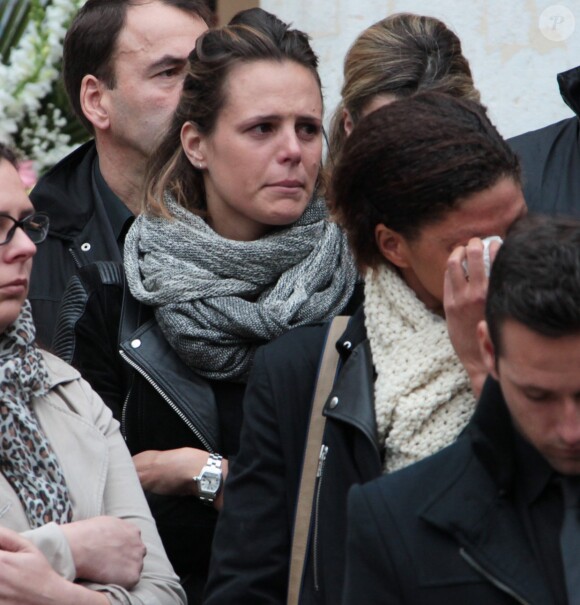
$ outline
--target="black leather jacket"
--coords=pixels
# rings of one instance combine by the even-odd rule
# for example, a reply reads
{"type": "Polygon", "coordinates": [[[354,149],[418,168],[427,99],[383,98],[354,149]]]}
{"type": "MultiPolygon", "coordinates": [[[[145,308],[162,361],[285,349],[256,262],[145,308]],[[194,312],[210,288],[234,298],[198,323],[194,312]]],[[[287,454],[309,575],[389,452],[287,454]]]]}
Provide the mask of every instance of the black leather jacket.
{"type": "MultiPolygon", "coordinates": [[[[244,419],[239,452],[231,467],[225,489],[224,504],[215,534],[205,605],[222,605],[238,603],[284,604],[286,600],[291,538],[312,396],[328,323],[293,330],[258,351],[250,377],[244,403],[244,419]]],[[[361,308],[351,319],[345,332],[337,343],[341,358],[341,368],[324,410],[327,420],[320,457],[301,604],[340,603],[343,572],[347,493],[352,484],[366,482],[380,475],[382,470],[374,412],[374,372],[361,308]],[[338,404],[329,405],[332,398],[338,398],[338,404]]]]}
{"type": "Polygon", "coordinates": [[[153,315],[152,309],[139,303],[131,296],[126,284],[121,263],[98,262],[80,269],[67,288],[58,319],[54,342],[55,353],[79,369],[83,375],[103,398],[121,424],[121,429],[132,454],[148,449],[172,449],[185,446],[223,452],[216,398],[210,382],[200,377],[183,362],[166,340],[153,315]]]}
{"type": "MultiPolygon", "coordinates": [[[[178,356],[164,337],[152,314],[152,310],[136,301],[126,287],[122,265],[108,262],[98,262],[80,269],[65,292],[55,334],[54,347],[56,353],[76,367],[101,396],[121,423],[122,431],[132,454],[147,450],[163,450],[190,447],[218,452],[229,458],[237,450],[242,412],[243,384],[208,382],[194,373],[178,356]]],[[[178,574],[187,580],[185,586],[190,603],[199,603],[206,576],[212,537],[217,513],[193,496],[161,496],[148,493],[148,499],[167,553],[178,574]]]]}
{"type": "Polygon", "coordinates": [[[62,160],[40,179],[30,196],[36,210],[47,212],[50,217],[50,229],[46,240],[40,246],[34,261],[31,277],[29,296],[37,331],[37,340],[48,348],[52,341],[54,328],[62,296],[70,278],[81,267],[98,260],[122,261],[121,254],[102,201],[93,184],[92,172],[96,154],[95,143],[91,141],[80,147],[62,160]]]}

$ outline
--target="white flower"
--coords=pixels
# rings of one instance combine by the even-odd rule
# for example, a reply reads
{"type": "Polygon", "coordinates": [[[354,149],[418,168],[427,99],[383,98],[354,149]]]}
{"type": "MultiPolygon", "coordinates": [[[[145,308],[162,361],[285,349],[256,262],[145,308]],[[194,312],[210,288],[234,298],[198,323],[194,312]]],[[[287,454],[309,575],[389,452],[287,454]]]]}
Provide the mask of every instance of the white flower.
{"type": "Polygon", "coordinates": [[[28,157],[35,161],[37,169],[41,171],[53,164],[71,151],[70,137],[59,130],[68,124],[61,111],[45,101],[51,93],[59,77],[59,65],[62,55],[62,45],[68,24],[86,0],[31,0],[30,18],[19,41],[11,50],[7,65],[0,63],[0,140],[17,147],[23,157],[28,157]]]}

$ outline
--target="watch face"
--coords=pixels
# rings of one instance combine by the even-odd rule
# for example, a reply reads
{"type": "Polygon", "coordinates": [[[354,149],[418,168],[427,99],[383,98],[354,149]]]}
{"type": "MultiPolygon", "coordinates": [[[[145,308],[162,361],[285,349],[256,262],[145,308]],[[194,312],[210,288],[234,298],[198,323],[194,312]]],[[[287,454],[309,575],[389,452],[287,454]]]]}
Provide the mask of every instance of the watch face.
{"type": "Polygon", "coordinates": [[[201,487],[204,492],[208,492],[213,494],[217,492],[220,486],[221,480],[221,475],[217,474],[213,474],[205,473],[201,480],[201,487]]]}

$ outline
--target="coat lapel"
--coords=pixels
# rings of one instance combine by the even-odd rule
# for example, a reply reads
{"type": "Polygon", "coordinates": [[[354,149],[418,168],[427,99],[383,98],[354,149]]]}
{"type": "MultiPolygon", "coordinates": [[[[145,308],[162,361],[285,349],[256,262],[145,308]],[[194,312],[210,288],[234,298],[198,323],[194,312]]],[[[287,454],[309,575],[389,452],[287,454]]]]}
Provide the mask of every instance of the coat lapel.
{"type": "Polygon", "coordinates": [[[502,590],[519,598],[520,602],[536,605],[546,605],[554,602],[541,570],[534,556],[522,522],[513,503],[511,488],[513,481],[513,454],[509,446],[511,426],[509,415],[497,384],[488,382],[477,410],[465,434],[460,439],[465,447],[463,459],[467,462],[450,473],[450,480],[428,501],[419,514],[427,522],[450,535],[462,552],[462,556],[471,566],[502,590]]]}
{"type": "Polygon", "coordinates": [[[521,523],[511,502],[495,490],[489,490],[490,498],[482,498],[482,494],[487,493],[480,484],[476,485],[465,477],[473,474],[468,472],[453,485],[439,495],[422,513],[422,518],[446,533],[450,534],[470,560],[474,561],[486,577],[498,585],[502,584],[527,603],[543,605],[554,601],[544,581],[542,573],[533,556],[521,523]]]}
{"type": "MultiPolygon", "coordinates": [[[[357,345],[344,364],[327,401],[323,413],[329,418],[347,424],[355,428],[364,437],[361,442],[364,446],[365,450],[369,450],[376,463],[376,469],[363,468],[359,469],[362,477],[374,478],[381,465],[374,409],[374,391],[373,368],[369,343],[366,339],[361,343],[357,345]]],[[[365,460],[366,465],[368,458],[355,455],[354,460],[365,460]]]]}
{"type": "Polygon", "coordinates": [[[45,355],[45,360],[49,369],[52,385],[50,392],[44,396],[33,400],[34,411],[63,469],[72,502],[75,519],[102,515],[104,492],[109,464],[109,450],[106,436],[96,427],[91,415],[93,411],[87,399],[87,393],[83,389],[78,372],[55,357],[45,355]],[[91,470],[92,481],[87,481],[87,469],[91,470]]]}

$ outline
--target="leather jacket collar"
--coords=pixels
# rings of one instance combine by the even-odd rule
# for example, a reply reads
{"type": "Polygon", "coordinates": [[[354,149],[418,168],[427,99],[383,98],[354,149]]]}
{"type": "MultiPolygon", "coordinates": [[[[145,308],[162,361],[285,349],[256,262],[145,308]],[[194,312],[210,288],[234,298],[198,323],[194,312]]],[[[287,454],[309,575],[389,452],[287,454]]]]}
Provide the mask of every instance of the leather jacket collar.
{"type": "Polygon", "coordinates": [[[374,383],[375,375],[369,343],[364,325],[364,312],[362,304],[351,319],[344,333],[338,341],[336,345],[341,356],[341,363],[340,372],[325,405],[323,413],[329,418],[352,425],[364,434],[376,452],[378,463],[380,457],[374,406],[374,383]]]}

